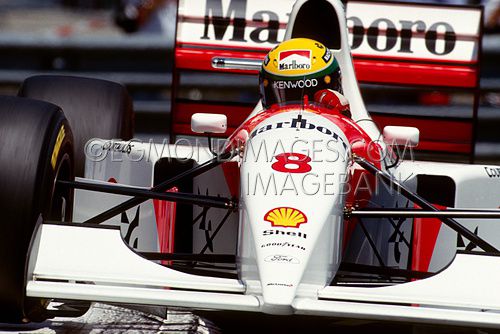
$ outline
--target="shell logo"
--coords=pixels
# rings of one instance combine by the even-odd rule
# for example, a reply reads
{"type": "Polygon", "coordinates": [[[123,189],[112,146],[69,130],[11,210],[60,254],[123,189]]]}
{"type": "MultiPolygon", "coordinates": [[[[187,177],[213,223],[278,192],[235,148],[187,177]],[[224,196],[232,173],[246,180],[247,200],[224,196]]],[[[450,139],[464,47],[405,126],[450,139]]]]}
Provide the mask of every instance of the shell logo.
{"type": "Polygon", "coordinates": [[[307,218],[305,214],[299,210],[294,208],[286,207],[278,207],[267,212],[264,217],[264,220],[270,222],[272,226],[283,227],[289,227],[298,228],[300,224],[304,224],[307,223],[307,218]]]}

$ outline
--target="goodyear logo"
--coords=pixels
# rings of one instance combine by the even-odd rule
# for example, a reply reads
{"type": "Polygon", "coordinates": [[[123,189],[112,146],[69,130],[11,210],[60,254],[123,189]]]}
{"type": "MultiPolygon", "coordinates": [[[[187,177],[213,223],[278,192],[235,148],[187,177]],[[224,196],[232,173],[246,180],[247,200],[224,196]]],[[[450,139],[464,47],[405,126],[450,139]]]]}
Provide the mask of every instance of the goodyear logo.
{"type": "Polygon", "coordinates": [[[299,210],[294,208],[286,207],[280,207],[268,211],[264,217],[264,220],[270,222],[272,226],[281,227],[289,227],[298,228],[300,224],[304,224],[307,223],[307,218],[305,214],[299,210]]]}
{"type": "Polygon", "coordinates": [[[63,124],[60,129],[58,133],[51,158],[51,164],[53,169],[55,170],[57,160],[62,143],[65,137],[65,129],[63,124]]]}

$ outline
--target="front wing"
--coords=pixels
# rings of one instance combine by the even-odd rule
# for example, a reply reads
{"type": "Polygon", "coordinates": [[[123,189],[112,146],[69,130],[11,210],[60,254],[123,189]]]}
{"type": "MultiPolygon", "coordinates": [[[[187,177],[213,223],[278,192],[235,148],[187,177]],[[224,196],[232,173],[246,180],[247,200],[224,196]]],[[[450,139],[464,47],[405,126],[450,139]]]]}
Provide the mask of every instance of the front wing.
{"type": "MultiPolygon", "coordinates": [[[[28,267],[27,296],[34,297],[142,304],[205,309],[257,312],[263,312],[261,297],[257,294],[251,294],[243,283],[235,279],[200,276],[183,273],[150,261],[133,252],[123,241],[119,229],[78,224],[63,224],[41,223],[37,228],[32,244],[28,267]]],[[[341,286],[317,287],[317,293],[313,298],[297,297],[290,306],[291,314],[307,315],[431,324],[500,328],[500,291],[497,287],[500,280],[500,257],[492,255],[476,255],[458,253],[449,267],[432,277],[412,282],[382,287],[353,287],[341,286]]]]}

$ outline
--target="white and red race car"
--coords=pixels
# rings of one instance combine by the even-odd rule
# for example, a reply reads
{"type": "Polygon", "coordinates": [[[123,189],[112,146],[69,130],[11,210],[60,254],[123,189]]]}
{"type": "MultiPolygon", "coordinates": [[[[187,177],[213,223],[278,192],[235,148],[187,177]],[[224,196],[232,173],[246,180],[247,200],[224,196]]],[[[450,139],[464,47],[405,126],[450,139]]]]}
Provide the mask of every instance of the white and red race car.
{"type": "MultiPolygon", "coordinates": [[[[97,80],[48,76],[30,78],[23,84],[18,97],[0,98],[0,206],[2,214],[0,300],[0,320],[12,322],[37,320],[71,311],[45,309],[51,299],[169,306],[186,308],[217,316],[239,313],[258,318],[264,314],[318,316],[329,320],[352,319],[489,328],[500,328],[500,252],[500,167],[468,164],[405,160],[402,149],[473,156],[474,120],[396,113],[368,114],[357,82],[426,86],[458,90],[478,90],[481,8],[356,1],[347,3],[347,13],[339,0],[298,0],[294,5],[289,1],[183,0],[179,1],[170,142],[158,143],[130,140],[132,123],[129,99],[121,86],[97,80]],[[296,102],[264,109],[260,102],[251,107],[231,102],[189,100],[179,89],[193,72],[230,78],[256,74],[267,51],[281,40],[305,36],[319,41],[332,50],[342,69],[344,93],[350,104],[352,119],[311,101],[296,102]],[[221,147],[201,145],[196,136],[227,138],[221,147]]],[[[477,92],[472,110],[477,115],[477,92]]]]}

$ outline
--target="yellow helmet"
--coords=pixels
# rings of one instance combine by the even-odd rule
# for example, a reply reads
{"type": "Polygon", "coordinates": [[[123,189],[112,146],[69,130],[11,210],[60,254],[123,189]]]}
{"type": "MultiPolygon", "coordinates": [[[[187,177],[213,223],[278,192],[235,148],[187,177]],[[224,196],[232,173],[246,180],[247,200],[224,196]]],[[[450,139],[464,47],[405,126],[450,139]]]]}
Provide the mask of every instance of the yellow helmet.
{"type": "Polygon", "coordinates": [[[264,107],[268,107],[276,103],[281,103],[294,101],[301,102],[305,94],[312,100],[315,92],[325,89],[331,89],[342,93],[340,66],[330,50],[321,43],[311,39],[303,38],[296,38],[282,42],[268,53],[264,61],[260,72],[259,81],[261,97],[264,107]]]}

